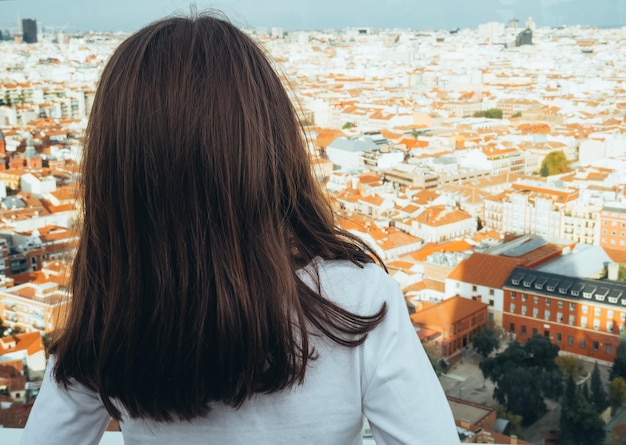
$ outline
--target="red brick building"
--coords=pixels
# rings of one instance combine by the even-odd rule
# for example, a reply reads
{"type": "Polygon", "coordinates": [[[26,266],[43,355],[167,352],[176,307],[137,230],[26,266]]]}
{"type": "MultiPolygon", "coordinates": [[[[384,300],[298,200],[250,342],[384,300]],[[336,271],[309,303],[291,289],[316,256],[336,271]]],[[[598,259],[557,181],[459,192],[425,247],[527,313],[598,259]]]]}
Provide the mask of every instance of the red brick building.
{"type": "Polygon", "coordinates": [[[521,268],[515,268],[504,286],[504,301],[503,328],[516,336],[517,340],[523,343],[534,335],[542,335],[548,337],[564,351],[582,355],[605,361],[613,361],[619,341],[619,335],[626,327],[626,284],[607,280],[591,280],[521,268]]]}
{"type": "Polygon", "coordinates": [[[600,246],[609,249],[613,249],[626,250],[626,208],[608,207],[604,207],[600,213],[600,246]]]}
{"type": "Polygon", "coordinates": [[[411,320],[418,331],[423,330],[429,333],[428,339],[436,342],[440,348],[441,357],[448,358],[460,352],[462,348],[469,345],[477,330],[487,322],[487,310],[488,304],[468,299],[459,296],[455,296],[435,305],[430,305],[426,308],[411,315],[411,320]]]}

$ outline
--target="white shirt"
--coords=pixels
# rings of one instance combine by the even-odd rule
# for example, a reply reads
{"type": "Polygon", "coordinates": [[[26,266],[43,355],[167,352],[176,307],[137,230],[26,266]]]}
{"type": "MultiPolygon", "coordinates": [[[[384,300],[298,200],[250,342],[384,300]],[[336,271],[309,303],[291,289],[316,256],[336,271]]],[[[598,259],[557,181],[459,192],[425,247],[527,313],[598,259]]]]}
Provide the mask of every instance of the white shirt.
{"type": "MultiPolygon", "coordinates": [[[[387,313],[381,324],[371,331],[363,345],[353,348],[341,347],[326,338],[310,337],[320,358],[310,362],[303,384],[282,392],[256,395],[237,410],[222,404],[215,404],[207,416],[188,422],[165,423],[124,417],[121,427],[125,445],[140,444],[279,445],[311,444],[330,445],[361,445],[362,414],[368,418],[377,445],[405,444],[409,445],[458,444],[459,440],[447,400],[411,324],[399,285],[378,266],[370,264],[360,268],[347,261],[326,261],[317,259],[300,273],[306,281],[305,271],[317,265],[323,295],[354,313],[369,315],[376,313],[383,303],[387,302],[387,313]]],[[[78,384],[66,390],[51,378],[49,363],[42,386],[22,437],[21,444],[97,444],[109,421],[109,416],[97,394],[78,384]]],[[[169,388],[154,388],[165,391],[169,388]]]]}

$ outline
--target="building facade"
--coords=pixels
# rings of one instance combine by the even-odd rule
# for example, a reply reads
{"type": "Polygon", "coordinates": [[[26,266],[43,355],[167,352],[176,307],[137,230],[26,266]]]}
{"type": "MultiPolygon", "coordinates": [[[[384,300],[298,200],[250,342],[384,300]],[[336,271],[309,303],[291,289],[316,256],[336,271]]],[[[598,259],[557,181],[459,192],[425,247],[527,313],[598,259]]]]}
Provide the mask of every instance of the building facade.
{"type": "Polygon", "coordinates": [[[610,362],[614,360],[621,333],[626,329],[626,284],[614,281],[581,279],[559,274],[548,273],[516,267],[503,287],[504,296],[503,328],[522,343],[536,334],[547,337],[563,351],[610,362]]]}

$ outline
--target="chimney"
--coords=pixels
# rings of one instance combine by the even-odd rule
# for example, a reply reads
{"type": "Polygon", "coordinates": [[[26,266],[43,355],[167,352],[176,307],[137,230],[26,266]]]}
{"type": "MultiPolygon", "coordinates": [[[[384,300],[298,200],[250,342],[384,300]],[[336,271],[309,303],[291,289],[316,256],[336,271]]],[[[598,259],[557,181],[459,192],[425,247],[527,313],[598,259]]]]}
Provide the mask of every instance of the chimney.
{"type": "Polygon", "coordinates": [[[607,265],[608,277],[608,279],[613,281],[617,281],[618,277],[619,268],[619,264],[617,263],[612,262],[607,265]]]}

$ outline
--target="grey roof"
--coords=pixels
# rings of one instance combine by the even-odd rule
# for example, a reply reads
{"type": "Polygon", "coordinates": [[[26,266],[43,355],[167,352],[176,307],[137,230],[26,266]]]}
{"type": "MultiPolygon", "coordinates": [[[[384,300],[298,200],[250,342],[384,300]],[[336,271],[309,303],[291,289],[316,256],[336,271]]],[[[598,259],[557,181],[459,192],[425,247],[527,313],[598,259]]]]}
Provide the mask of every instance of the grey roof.
{"type": "Polygon", "coordinates": [[[23,200],[16,196],[8,196],[4,198],[3,197],[2,201],[4,205],[5,205],[7,209],[16,209],[25,208],[26,206],[25,202],[23,200]]]}
{"type": "Polygon", "coordinates": [[[571,277],[584,278],[589,278],[597,276],[600,271],[604,269],[606,265],[612,261],[602,247],[594,245],[577,244],[576,248],[570,253],[559,257],[555,260],[538,267],[536,270],[549,273],[563,274],[571,277]]]}
{"type": "Polygon", "coordinates": [[[511,273],[503,288],[524,293],[531,293],[582,302],[587,301],[598,303],[611,307],[626,308],[626,283],[604,280],[589,280],[570,276],[566,274],[548,273],[536,270],[520,268],[515,268],[511,273]]]}
{"type": "Polygon", "coordinates": [[[350,152],[363,152],[369,150],[376,149],[378,146],[371,138],[367,137],[366,138],[350,139],[344,138],[337,138],[328,145],[327,149],[335,149],[350,152]]]}

